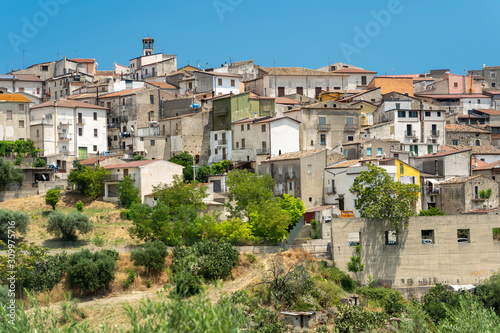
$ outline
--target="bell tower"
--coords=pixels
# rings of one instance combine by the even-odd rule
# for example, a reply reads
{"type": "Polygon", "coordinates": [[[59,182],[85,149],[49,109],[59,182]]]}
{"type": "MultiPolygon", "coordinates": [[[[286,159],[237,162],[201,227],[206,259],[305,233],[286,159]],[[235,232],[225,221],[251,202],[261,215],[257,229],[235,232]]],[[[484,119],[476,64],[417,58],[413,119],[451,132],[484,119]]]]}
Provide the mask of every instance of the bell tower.
{"type": "Polygon", "coordinates": [[[143,56],[146,56],[151,55],[155,52],[153,50],[154,46],[154,39],[147,37],[142,40],[143,44],[143,56]]]}

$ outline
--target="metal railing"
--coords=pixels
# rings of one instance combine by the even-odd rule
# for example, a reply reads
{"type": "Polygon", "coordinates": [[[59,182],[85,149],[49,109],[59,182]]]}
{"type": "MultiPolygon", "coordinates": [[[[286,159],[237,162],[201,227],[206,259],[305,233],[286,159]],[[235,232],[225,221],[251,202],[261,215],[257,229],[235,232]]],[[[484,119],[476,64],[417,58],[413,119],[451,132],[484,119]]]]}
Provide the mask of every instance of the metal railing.
{"type": "Polygon", "coordinates": [[[220,139],[222,140],[217,140],[217,142],[219,146],[223,145],[227,145],[227,139],[220,139]]]}
{"type": "Polygon", "coordinates": [[[344,130],[347,131],[355,131],[357,130],[359,126],[356,124],[346,124],[344,130]]]}
{"type": "Polygon", "coordinates": [[[330,124],[318,124],[317,129],[319,131],[329,131],[330,129],[330,124]]]}
{"type": "Polygon", "coordinates": [[[431,134],[429,134],[433,137],[439,137],[440,133],[439,130],[431,130],[431,134]]]}
{"type": "Polygon", "coordinates": [[[59,136],[59,140],[70,140],[71,138],[69,134],[60,134],[59,136]]]}
{"type": "Polygon", "coordinates": [[[325,187],[324,192],[326,194],[336,194],[336,188],[332,188],[332,186],[328,186],[330,187],[325,187]]]}
{"type": "Polygon", "coordinates": [[[111,124],[107,124],[107,128],[117,128],[119,127],[117,123],[109,123],[111,124]]]}
{"type": "Polygon", "coordinates": [[[85,125],[85,119],[81,118],[78,118],[76,122],[77,125],[85,125]]]}
{"type": "Polygon", "coordinates": [[[259,148],[257,149],[256,150],[256,154],[259,155],[268,155],[269,153],[269,148],[259,148]]]}
{"type": "Polygon", "coordinates": [[[106,177],[104,180],[104,182],[118,182],[122,180],[127,176],[128,176],[134,180],[135,182],[135,174],[130,174],[126,175],[120,174],[121,175],[114,174],[116,175],[111,175],[106,177]]]}
{"type": "Polygon", "coordinates": [[[416,137],[416,131],[414,130],[412,131],[405,131],[405,137],[416,137]]]}
{"type": "Polygon", "coordinates": [[[288,179],[294,179],[295,177],[295,171],[288,171],[285,173],[285,177],[288,179]]]}

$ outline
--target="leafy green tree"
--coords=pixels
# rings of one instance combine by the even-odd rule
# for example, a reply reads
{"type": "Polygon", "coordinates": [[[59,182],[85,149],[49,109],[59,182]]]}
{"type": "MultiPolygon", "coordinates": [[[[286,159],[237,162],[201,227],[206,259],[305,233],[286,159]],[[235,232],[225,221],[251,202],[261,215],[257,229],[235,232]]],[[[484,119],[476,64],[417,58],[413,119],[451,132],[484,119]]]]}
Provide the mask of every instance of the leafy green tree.
{"type": "Polygon", "coordinates": [[[230,201],[234,201],[236,202],[235,206],[229,205],[228,207],[231,211],[232,217],[237,217],[248,216],[250,206],[256,206],[269,200],[273,197],[273,191],[274,184],[273,179],[268,175],[260,176],[254,173],[250,173],[245,170],[244,171],[236,170],[227,174],[226,184],[229,188],[229,192],[228,197],[230,201]]]}
{"type": "Polygon", "coordinates": [[[25,177],[21,169],[14,167],[11,163],[0,158],[0,191],[4,190],[9,184],[16,182],[21,186],[22,186],[25,177]]]}
{"type": "Polygon", "coordinates": [[[443,216],[447,215],[447,214],[435,207],[430,207],[429,209],[425,210],[421,210],[418,215],[419,216],[443,216]]]}
{"type": "Polygon", "coordinates": [[[190,184],[185,184],[179,176],[175,175],[173,181],[170,185],[162,184],[153,187],[153,195],[155,199],[169,207],[174,211],[180,209],[181,206],[187,206],[198,210],[207,208],[203,201],[208,195],[206,192],[207,188],[206,186],[199,186],[199,184],[195,182],[190,184]]]}
{"type": "Polygon", "coordinates": [[[34,162],[32,166],[35,167],[46,167],[47,165],[47,164],[45,160],[41,158],[37,158],[34,162]]]}
{"type": "Polygon", "coordinates": [[[142,155],[140,154],[136,154],[133,159],[133,161],[138,161],[147,159],[142,155]]]}
{"type": "Polygon", "coordinates": [[[302,200],[294,197],[285,193],[279,200],[278,203],[282,209],[288,213],[291,217],[291,224],[292,226],[299,222],[300,217],[304,216],[305,210],[305,206],[302,200]]]}
{"type": "Polygon", "coordinates": [[[478,287],[477,294],[479,298],[484,304],[488,308],[493,308],[498,315],[500,315],[500,271],[493,275],[481,285],[478,287]]]}
{"type": "Polygon", "coordinates": [[[15,232],[16,239],[19,238],[19,234],[25,235],[27,231],[30,220],[29,215],[23,212],[3,209],[0,209],[0,240],[7,240],[10,233],[12,240],[12,231],[16,231],[15,232]],[[14,227],[14,229],[11,228],[14,227]]]}
{"type": "Polygon", "coordinates": [[[133,261],[135,266],[143,266],[146,270],[147,274],[150,274],[152,272],[159,272],[163,270],[165,265],[165,259],[168,253],[167,250],[167,246],[161,241],[157,241],[153,242],[146,242],[142,249],[139,249],[132,252],[131,257],[131,261],[133,261]]]}
{"type": "Polygon", "coordinates": [[[456,293],[448,289],[448,286],[443,284],[437,283],[424,297],[422,301],[422,307],[433,321],[436,323],[438,323],[448,317],[449,314],[448,311],[451,308],[457,308],[459,305],[459,295],[456,293]]]}
{"type": "Polygon", "coordinates": [[[76,208],[78,212],[83,212],[84,209],[84,205],[82,201],[78,201],[76,204],[76,208]]]}
{"type": "Polygon", "coordinates": [[[71,170],[68,176],[68,180],[70,184],[77,185],[82,194],[93,199],[97,199],[100,195],[104,182],[105,178],[109,176],[112,173],[110,171],[98,165],[94,169],[89,166],[84,166],[78,163],[77,162],[76,168],[71,170]]]}
{"type": "Polygon", "coordinates": [[[54,211],[56,210],[56,207],[60,199],[60,195],[61,189],[57,187],[51,189],[46,192],[45,199],[46,204],[51,206],[54,211]]]}
{"type": "Polygon", "coordinates": [[[113,257],[103,252],[98,251],[93,253],[87,249],[70,255],[66,268],[67,275],[70,286],[78,288],[83,291],[95,291],[107,287],[109,283],[115,279],[116,263],[113,257]]]}
{"type": "Polygon", "coordinates": [[[355,253],[351,258],[350,262],[347,263],[347,270],[350,272],[354,273],[357,277],[358,273],[363,271],[364,269],[364,264],[362,264],[361,260],[363,259],[361,258],[362,246],[358,244],[355,248],[355,253]]]}
{"type": "Polygon", "coordinates": [[[415,215],[411,205],[417,201],[419,188],[416,184],[404,184],[394,181],[388,173],[384,169],[368,163],[368,170],[361,173],[356,179],[350,189],[351,193],[356,193],[357,197],[357,202],[356,207],[360,212],[361,217],[372,219],[384,219],[389,221],[392,225],[398,229],[407,226],[408,217],[415,215]]]}
{"type": "Polygon", "coordinates": [[[479,197],[484,200],[486,200],[490,198],[492,193],[492,189],[490,188],[486,189],[488,190],[483,190],[479,191],[479,197]]]}
{"type": "Polygon", "coordinates": [[[134,182],[130,176],[125,176],[120,182],[118,186],[118,191],[121,204],[128,208],[132,206],[141,202],[140,195],[140,190],[138,187],[134,186],[134,182]]]}
{"type": "Polygon", "coordinates": [[[189,182],[193,180],[193,167],[194,159],[192,155],[187,151],[182,152],[184,153],[178,154],[169,159],[170,162],[178,164],[183,166],[184,167],[183,172],[184,181],[189,182]]]}
{"type": "Polygon", "coordinates": [[[67,214],[57,211],[53,211],[49,216],[47,227],[47,231],[57,237],[62,237],[63,240],[72,241],[77,240],[76,232],[79,231],[81,235],[87,233],[93,230],[94,226],[92,222],[90,222],[88,216],[79,212],[71,212],[67,214]]]}
{"type": "Polygon", "coordinates": [[[281,241],[285,239],[291,223],[291,217],[287,212],[282,209],[275,198],[268,199],[269,200],[248,206],[249,214],[249,221],[253,234],[258,237],[262,237],[272,241],[281,241]]]}

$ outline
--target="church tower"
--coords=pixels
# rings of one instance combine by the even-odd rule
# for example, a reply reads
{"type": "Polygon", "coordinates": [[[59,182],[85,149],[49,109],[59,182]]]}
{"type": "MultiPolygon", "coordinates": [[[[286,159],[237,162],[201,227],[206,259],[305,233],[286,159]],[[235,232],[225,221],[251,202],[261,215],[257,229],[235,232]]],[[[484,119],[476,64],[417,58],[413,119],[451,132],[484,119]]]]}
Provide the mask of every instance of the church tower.
{"type": "Polygon", "coordinates": [[[154,45],[154,39],[147,37],[142,40],[143,42],[143,56],[146,56],[151,55],[154,53],[153,49],[154,45]]]}

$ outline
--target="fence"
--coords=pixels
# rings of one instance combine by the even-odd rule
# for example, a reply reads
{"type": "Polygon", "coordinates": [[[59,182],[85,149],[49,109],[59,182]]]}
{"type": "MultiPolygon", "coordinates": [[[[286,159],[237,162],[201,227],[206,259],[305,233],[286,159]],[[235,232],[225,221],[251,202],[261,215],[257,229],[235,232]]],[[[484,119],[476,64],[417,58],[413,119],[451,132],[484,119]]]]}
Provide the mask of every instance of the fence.
{"type": "Polygon", "coordinates": [[[283,250],[287,250],[295,239],[296,239],[299,233],[304,225],[304,216],[300,217],[299,221],[290,231],[287,236],[285,240],[281,241],[279,245],[283,250]]]}

